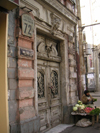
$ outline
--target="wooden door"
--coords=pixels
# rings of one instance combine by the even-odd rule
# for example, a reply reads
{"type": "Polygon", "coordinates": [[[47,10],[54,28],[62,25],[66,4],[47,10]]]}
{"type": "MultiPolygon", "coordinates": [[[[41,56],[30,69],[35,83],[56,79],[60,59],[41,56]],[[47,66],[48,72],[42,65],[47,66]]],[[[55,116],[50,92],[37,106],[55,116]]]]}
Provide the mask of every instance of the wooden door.
{"type": "Polygon", "coordinates": [[[41,126],[41,131],[44,131],[54,126],[55,126],[61,122],[61,105],[60,88],[60,65],[61,59],[59,49],[59,41],[49,38],[46,36],[45,36],[38,34],[37,37],[37,80],[38,98],[38,105],[40,118],[41,126]]]}
{"type": "Polygon", "coordinates": [[[61,109],[60,92],[60,78],[59,63],[51,62],[42,60],[38,60],[38,65],[37,80],[38,96],[38,103],[39,111],[41,126],[41,130],[44,130],[55,126],[60,123],[61,123],[61,109]]]}

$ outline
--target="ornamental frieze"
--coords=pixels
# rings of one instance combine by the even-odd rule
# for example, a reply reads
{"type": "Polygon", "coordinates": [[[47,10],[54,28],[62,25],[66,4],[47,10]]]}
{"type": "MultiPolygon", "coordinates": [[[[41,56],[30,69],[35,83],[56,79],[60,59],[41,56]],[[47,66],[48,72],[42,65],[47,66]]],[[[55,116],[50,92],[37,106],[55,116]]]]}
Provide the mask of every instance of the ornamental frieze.
{"type": "Polygon", "coordinates": [[[77,19],[76,16],[75,16],[67,9],[57,1],[51,0],[43,0],[55,8],[65,16],[70,20],[74,22],[75,23],[77,23],[77,19]]]}

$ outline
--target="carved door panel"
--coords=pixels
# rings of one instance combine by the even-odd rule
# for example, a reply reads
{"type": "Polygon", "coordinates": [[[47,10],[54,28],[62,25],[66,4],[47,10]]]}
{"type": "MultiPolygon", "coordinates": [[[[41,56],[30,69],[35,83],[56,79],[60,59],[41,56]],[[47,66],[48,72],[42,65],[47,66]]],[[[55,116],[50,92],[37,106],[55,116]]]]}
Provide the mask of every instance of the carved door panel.
{"type": "Polygon", "coordinates": [[[61,109],[60,92],[60,76],[59,67],[59,63],[51,62],[43,60],[39,60],[38,58],[38,64],[37,62],[38,66],[37,79],[38,97],[38,103],[40,119],[41,127],[40,131],[45,130],[54,126],[55,126],[60,123],[61,115],[61,109]]]}
{"type": "Polygon", "coordinates": [[[49,103],[50,113],[50,122],[52,123],[50,123],[52,127],[55,126],[61,122],[61,102],[60,98],[61,100],[60,95],[60,76],[59,67],[59,63],[57,63],[49,62],[49,67],[50,65],[49,70],[49,77],[50,75],[49,79],[50,77],[49,81],[50,87],[49,86],[50,91],[49,96],[50,94],[50,100],[49,98],[50,105],[49,103]]]}
{"type": "Polygon", "coordinates": [[[47,74],[47,70],[48,72],[47,67],[47,63],[46,61],[38,60],[37,63],[38,67],[37,65],[37,82],[38,96],[38,107],[40,119],[41,128],[40,129],[41,131],[47,129],[48,127],[48,122],[49,124],[48,117],[49,112],[48,109],[47,92],[47,88],[46,90],[47,86],[47,79],[48,81],[47,74]]]}

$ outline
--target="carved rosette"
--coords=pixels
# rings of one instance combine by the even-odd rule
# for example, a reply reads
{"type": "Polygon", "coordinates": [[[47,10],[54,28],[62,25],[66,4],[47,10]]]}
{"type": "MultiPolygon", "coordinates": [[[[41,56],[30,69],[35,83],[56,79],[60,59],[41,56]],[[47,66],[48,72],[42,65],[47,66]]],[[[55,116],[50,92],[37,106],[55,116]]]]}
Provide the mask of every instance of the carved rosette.
{"type": "Polygon", "coordinates": [[[51,30],[51,34],[56,34],[57,31],[60,25],[61,21],[61,20],[58,16],[53,13],[51,13],[51,26],[52,24],[51,30]]]}

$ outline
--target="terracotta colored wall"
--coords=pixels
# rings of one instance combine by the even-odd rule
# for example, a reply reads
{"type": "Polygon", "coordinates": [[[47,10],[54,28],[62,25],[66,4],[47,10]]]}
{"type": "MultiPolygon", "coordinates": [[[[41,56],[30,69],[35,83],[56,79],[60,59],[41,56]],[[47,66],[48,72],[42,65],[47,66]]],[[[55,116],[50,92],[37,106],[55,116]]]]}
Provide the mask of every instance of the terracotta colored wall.
{"type": "Polygon", "coordinates": [[[8,70],[9,88],[9,111],[10,129],[11,133],[16,132],[16,131],[19,132],[37,132],[39,129],[39,117],[36,117],[35,113],[35,109],[34,104],[35,103],[34,98],[35,93],[34,86],[34,59],[35,55],[33,47],[34,45],[34,33],[32,37],[28,37],[22,34],[22,27],[21,18],[22,14],[27,14],[29,15],[34,19],[33,15],[24,11],[25,10],[19,10],[19,9],[10,13],[9,18],[9,28],[8,37],[9,35],[8,46],[9,51],[8,60],[8,70]],[[30,56],[22,55],[21,54],[20,50],[26,50],[24,51],[33,53],[33,57],[30,58],[30,56]],[[12,46],[11,43],[11,38],[12,40],[12,46]],[[15,17],[16,15],[16,19],[15,17]]]}

